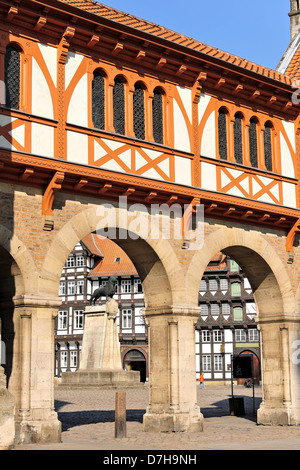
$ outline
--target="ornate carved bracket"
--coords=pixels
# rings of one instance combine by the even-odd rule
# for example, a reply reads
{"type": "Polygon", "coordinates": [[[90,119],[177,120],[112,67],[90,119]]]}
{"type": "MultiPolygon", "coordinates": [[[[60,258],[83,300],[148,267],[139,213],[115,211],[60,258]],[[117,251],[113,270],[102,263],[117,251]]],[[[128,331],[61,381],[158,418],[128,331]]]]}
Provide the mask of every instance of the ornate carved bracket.
{"type": "Polygon", "coordinates": [[[54,227],[53,208],[53,204],[56,193],[61,189],[61,185],[66,175],[62,172],[57,171],[52,179],[49,184],[44,194],[43,199],[42,206],[43,226],[43,230],[47,231],[51,231],[54,227]]]}
{"type": "Polygon", "coordinates": [[[199,73],[198,77],[194,86],[194,94],[193,103],[197,105],[202,91],[203,85],[207,78],[207,73],[202,71],[202,72],[199,73]]]}
{"type": "Polygon", "coordinates": [[[75,28],[70,26],[68,26],[65,31],[61,39],[59,46],[59,61],[60,65],[65,63],[68,52],[70,45],[70,40],[74,37],[75,33],[75,28]]]}
{"type": "Polygon", "coordinates": [[[190,226],[193,214],[195,210],[196,205],[200,204],[200,198],[194,198],[188,206],[183,214],[182,219],[182,234],[184,241],[182,247],[182,249],[187,249],[189,248],[189,244],[190,226]]]}
{"type": "Polygon", "coordinates": [[[294,249],[293,246],[296,234],[300,232],[300,220],[299,218],[289,232],[287,236],[286,243],[286,250],[289,254],[289,263],[292,263],[293,261],[293,253],[294,249]]]}

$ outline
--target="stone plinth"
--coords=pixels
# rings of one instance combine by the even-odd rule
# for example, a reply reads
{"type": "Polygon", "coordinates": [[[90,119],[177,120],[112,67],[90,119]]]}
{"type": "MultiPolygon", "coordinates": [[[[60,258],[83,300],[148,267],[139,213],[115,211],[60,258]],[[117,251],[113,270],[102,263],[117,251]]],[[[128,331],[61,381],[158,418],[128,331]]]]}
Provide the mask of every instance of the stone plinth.
{"type": "Polygon", "coordinates": [[[62,374],[61,386],[70,386],[73,388],[93,387],[106,388],[129,388],[141,386],[140,379],[140,373],[137,371],[124,371],[122,366],[116,319],[118,311],[118,304],[114,299],[110,299],[105,305],[88,306],[85,311],[85,325],[82,345],[81,360],[79,370],[75,372],[66,372],[62,374]]]}

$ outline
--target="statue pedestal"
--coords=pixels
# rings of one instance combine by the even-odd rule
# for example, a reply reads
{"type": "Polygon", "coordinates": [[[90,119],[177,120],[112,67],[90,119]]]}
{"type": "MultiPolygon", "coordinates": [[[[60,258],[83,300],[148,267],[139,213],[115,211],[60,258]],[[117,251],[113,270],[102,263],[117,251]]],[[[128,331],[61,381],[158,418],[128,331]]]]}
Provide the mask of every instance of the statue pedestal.
{"type": "Polygon", "coordinates": [[[62,377],[61,386],[69,386],[73,388],[84,388],[88,387],[107,388],[130,388],[142,386],[140,382],[140,373],[137,371],[124,371],[122,367],[119,341],[118,336],[117,325],[115,320],[118,312],[118,304],[114,299],[110,299],[105,305],[88,306],[85,311],[85,325],[82,346],[80,366],[78,371],[74,372],[63,372],[62,377]]]}

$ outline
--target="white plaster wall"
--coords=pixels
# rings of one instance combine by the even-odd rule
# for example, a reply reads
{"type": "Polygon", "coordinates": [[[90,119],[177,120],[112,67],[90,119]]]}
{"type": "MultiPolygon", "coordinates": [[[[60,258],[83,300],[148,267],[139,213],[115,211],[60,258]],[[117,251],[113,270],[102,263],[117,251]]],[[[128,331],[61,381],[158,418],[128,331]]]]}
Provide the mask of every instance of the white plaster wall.
{"type": "Polygon", "coordinates": [[[191,161],[190,159],[178,156],[175,156],[175,182],[178,184],[182,184],[186,185],[191,186],[191,161]]]}
{"type": "Polygon", "coordinates": [[[54,85],[56,88],[57,84],[57,50],[55,47],[49,46],[38,42],[38,46],[41,52],[50,74],[54,85]]]}
{"type": "Polygon", "coordinates": [[[213,191],[217,191],[216,173],[216,169],[215,165],[204,162],[202,162],[201,165],[201,188],[213,191]]]}
{"type": "Polygon", "coordinates": [[[203,93],[202,93],[199,98],[198,105],[198,112],[199,124],[200,124],[203,118],[205,112],[208,106],[211,99],[211,97],[210,96],[203,93]]]}
{"type": "Polygon", "coordinates": [[[191,145],[188,132],[187,126],[182,113],[176,100],[174,100],[174,147],[181,151],[191,152],[191,145]]]}
{"type": "Polygon", "coordinates": [[[213,111],[208,118],[205,126],[203,132],[201,144],[201,155],[206,157],[215,158],[216,158],[216,133],[215,116],[215,112],[213,111]]]}
{"type": "Polygon", "coordinates": [[[54,128],[49,126],[36,123],[32,123],[32,146],[31,153],[37,155],[49,157],[54,158],[54,128]]]}
{"type": "Polygon", "coordinates": [[[32,60],[32,114],[48,118],[53,119],[54,115],[53,108],[53,104],[48,84],[42,71],[40,67],[34,58],[32,60]]]}
{"type": "Polygon", "coordinates": [[[283,190],[283,204],[284,206],[296,208],[296,186],[290,183],[284,182],[282,182],[283,190]]]}
{"type": "Polygon", "coordinates": [[[289,140],[293,148],[294,153],[296,150],[295,131],[295,126],[293,122],[283,121],[282,122],[284,127],[287,134],[289,140]]]}
{"type": "Polygon", "coordinates": [[[181,98],[183,104],[187,114],[190,121],[191,123],[192,121],[192,101],[191,90],[187,89],[189,88],[181,87],[177,86],[177,89],[181,98]]]}
{"type": "Polygon", "coordinates": [[[67,120],[70,123],[79,125],[84,127],[88,127],[88,111],[87,107],[88,93],[87,74],[85,74],[79,81],[76,86],[72,95],[70,102],[68,111],[67,120]]]}
{"type": "Polygon", "coordinates": [[[70,84],[71,81],[74,76],[84,57],[83,55],[77,54],[73,52],[69,52],[66,59],[65,68],[65,88],[67,89],[70,84]]]}
{"type": "Polygon", "coordinates": [[[295,178],[295,174],[293,162],[291,154],[286,141],[281,132],[280,135],[279,133],[280,137],[281,159],[282,173],[283,176],[295,178]]]}
{"type": "Polygon", "coordinates": [[[67,134],[67,157],[68,161],[81,164],[88,165],[88,136],[84,134],[78,132],[68,131],[67,134]]]}

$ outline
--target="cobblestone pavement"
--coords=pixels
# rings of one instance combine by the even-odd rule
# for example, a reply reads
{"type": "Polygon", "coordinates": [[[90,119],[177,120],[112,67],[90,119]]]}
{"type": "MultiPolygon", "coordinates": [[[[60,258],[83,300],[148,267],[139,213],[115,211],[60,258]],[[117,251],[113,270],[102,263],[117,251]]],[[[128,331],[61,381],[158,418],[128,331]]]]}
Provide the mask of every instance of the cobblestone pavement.
{"type": "MultiPolygon", "coordinates": [[[[300,426],[292,427],[258,426],[253,411],[252,389],[247,389],[242,386],[234,386],[234,396],[243,396],[246,414],[242,417],[230,416],[228,399],[231,393],[230,386],[215,387],[208,384],[206,389],[197,390],[198,403],[205,418],[203,433],[143,433],[142,428],[142,418],[148,404],[149,388],[126,390],[127,424],[127,437],[122,439],[115,439],[114,435],[115,429],[114,419],[115,397],[116,390],[99,390],[93,389],[77,390],[55,389],[55,407],[62,425],[62,443],[46,445],[31,445],[17,446],[15,450],[127,450],[158,450],[162,451],[177,450],[244,450],[248,449],[281,450],[300,450],[300,426]]],[[[255,387],[255,407],[258,408],[261,401],[261,387],[255,387]]]]}

